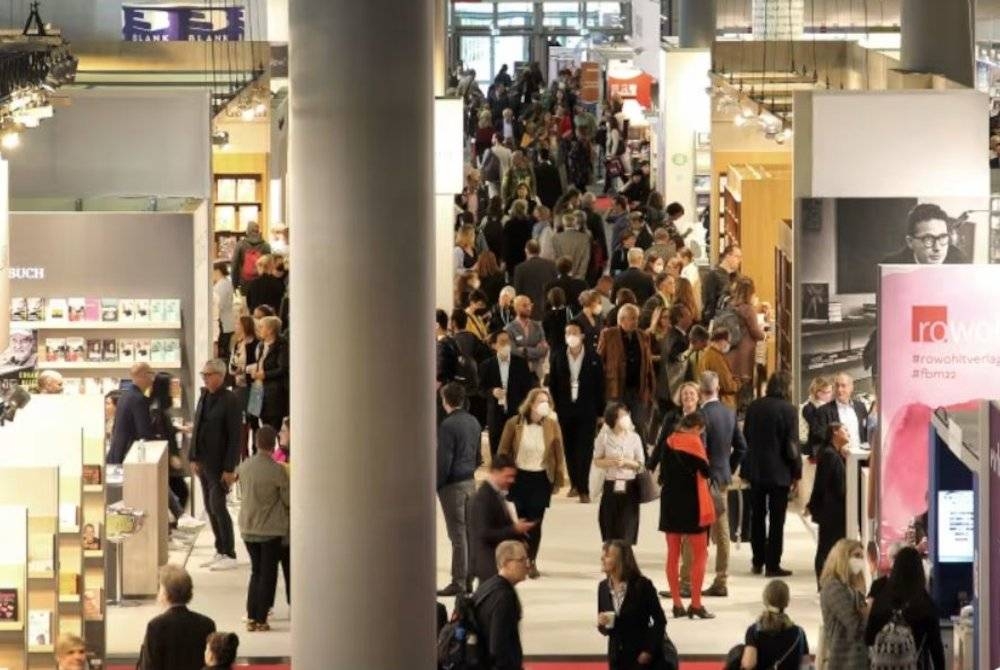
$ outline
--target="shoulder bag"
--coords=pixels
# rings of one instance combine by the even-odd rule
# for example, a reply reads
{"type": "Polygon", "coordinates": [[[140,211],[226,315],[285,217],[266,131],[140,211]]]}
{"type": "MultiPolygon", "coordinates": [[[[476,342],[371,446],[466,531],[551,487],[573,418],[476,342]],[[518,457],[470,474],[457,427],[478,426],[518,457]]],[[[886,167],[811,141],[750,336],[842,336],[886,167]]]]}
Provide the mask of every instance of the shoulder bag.
{"type": "Polygon", "coordinates": [[[639,490],[640,503],[647,503],[659,499],[661,494],[661,487],[656,481],[652,472],[644,468],[636,473],[636,480],[639,490]]]}
{"type": "Polygon", "coordinates": [[[264,391],[263,385],[256,382],[250,386],[246,413],[250,416],[259,417],[262,410],[264,391]]]}

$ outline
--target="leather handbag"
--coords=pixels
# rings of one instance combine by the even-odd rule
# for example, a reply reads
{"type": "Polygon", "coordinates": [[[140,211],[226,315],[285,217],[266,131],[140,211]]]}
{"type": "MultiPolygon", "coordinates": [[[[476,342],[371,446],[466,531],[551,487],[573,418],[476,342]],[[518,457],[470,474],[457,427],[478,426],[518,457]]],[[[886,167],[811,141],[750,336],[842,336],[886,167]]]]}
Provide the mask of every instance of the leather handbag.
{"type": "Polygon", "coordinates": [[[636,480],[639,490],[640,503],[647,503],[659,499],[661,492],[661,488],[654,478],[653,473],[646,469],[637,472],[636,480]]]}

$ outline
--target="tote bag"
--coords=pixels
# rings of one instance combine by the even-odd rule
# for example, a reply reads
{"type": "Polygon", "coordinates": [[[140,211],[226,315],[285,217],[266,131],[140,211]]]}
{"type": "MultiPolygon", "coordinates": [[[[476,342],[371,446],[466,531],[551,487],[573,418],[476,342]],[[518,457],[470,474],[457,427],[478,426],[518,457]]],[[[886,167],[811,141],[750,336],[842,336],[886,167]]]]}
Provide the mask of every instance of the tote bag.
{"type": "Polygon", "coordinates": [[[258,383],[253,383],[250,388],[246,412],[249,416],[259,417],[262,410],[264,390],[262,385],[258,383]]]}

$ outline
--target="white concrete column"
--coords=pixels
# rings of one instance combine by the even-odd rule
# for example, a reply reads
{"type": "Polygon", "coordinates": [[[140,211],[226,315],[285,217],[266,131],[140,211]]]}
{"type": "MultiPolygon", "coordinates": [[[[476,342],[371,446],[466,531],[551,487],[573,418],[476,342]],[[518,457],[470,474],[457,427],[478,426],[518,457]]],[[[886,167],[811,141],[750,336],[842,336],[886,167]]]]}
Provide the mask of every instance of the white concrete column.
{"type": "Polygon", "coordinates": [[[435,661],[434,564],[434,389],[432,193],[432,0],[292,0],[290,7],[290,196],[295,230],[291,238],[291,409],[295,456],[292,470],[293,662],[295,670],[431,668],[435,661]]]}
{"type": "Polygon", "coordinates": [[[680,0],[677,4],[677,13],[678,19],[676,24],[681,48],[711,48],[716,36],[717,6],[716,0],[680,0]]]}
{"type": "Polygon", "coordinates": [[[434,5],[434,20],[433,31],[434,35],[433,68],[434,96],[443,96],[446,90],[447,80],[448,61],[447,57],[448,51],[447,19],[449,0],[432,0],[434,5]]]}
{"type": "Polygon", "coordinates": [[[904,71],[940,74],[966,87],[974,87],[973,7],[967,2],[955,0],[903,0],[901,15],[901,66],[904,71]]]}
{"type": "Polygon", "coordinates": [[[0,350],[5,349],[9,341],[10,311],[10,277],[9,273],[10,263],[10,251],[9,247],[10,235],[9,210],[9,164],[5,159],[0,159],[0,309],[0,350]]]}

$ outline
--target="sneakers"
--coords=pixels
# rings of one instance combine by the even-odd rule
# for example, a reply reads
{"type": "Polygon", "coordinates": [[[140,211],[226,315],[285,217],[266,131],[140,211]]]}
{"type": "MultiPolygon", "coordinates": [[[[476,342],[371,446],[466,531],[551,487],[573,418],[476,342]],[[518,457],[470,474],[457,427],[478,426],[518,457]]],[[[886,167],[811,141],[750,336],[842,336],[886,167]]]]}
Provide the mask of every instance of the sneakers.
{"type": "Polygon", "coordinates": [[[224,556],[210,566],[210,571],[223,571],[235,569],[240,565],[236,559],[228,556],[224,556]]]}
{"type": "Polygon", "coordinates": [[[206,562],[201,563],[199,567],[206,568],[211,568],[222,559],[228,558],[227,556],[217,553],[213,557],[206,562]]]}
{"type": "Polygon", "coordinates": [[[198,529],[205,526],[205,522],[190,515],[190,514],[184,513],[177,521],[178,527],[186,529],[198,529]]]}
{"type": "Polygon", "coordinates": [[[245,629],[249,632],[266,632],[271,630],[270,626],[267,622],[262,622],[248,621],[245,629]]]}

